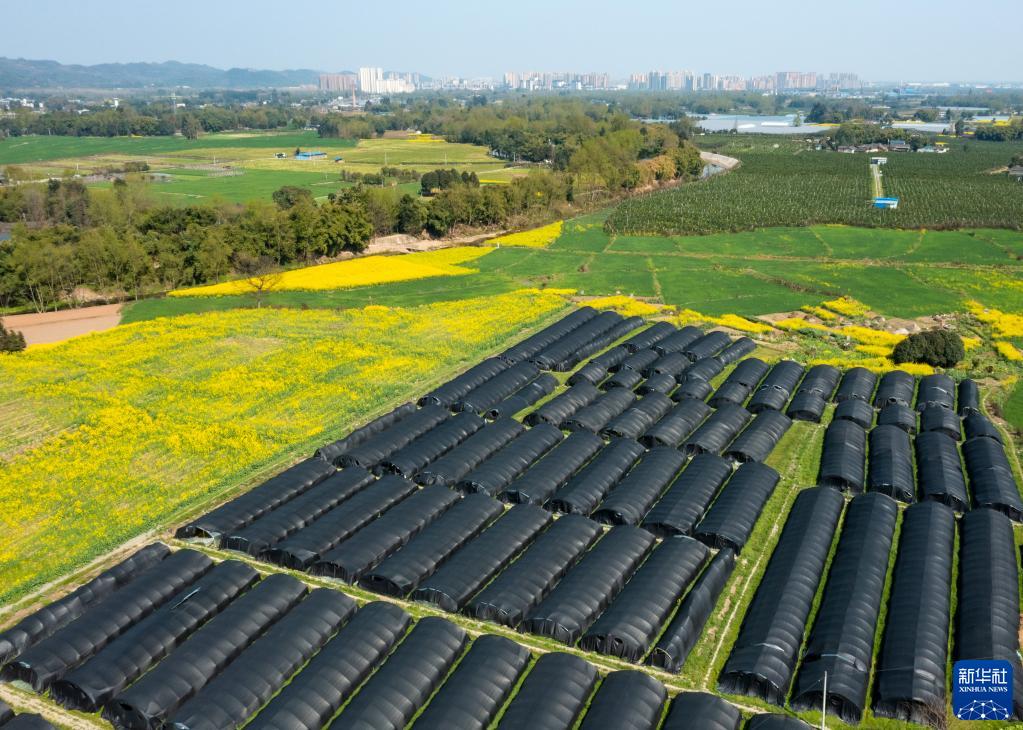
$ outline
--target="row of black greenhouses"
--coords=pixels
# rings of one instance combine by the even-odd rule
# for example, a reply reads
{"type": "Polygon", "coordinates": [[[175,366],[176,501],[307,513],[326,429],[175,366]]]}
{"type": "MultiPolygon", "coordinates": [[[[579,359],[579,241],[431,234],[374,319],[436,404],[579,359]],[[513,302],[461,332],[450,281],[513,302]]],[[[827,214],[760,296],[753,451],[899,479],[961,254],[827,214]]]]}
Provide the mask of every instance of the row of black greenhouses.
{"type": "MultiPolygon", "coordinates": [[[[328,588],[312,589],[287,574],[260,575],[239,561],[216,562],[201,553],[153,544],[0,635],[0,661],[4,680],[25,682],[71,711],[98,712],[116,728],[218,730],[243,726],[269,730],[311,730],[324,727],[399,730],[408,726],[441,730],[498,727],[527,730],[566,730],[576,725],[592,730],[607,729],[796,730],[810,726],[785,715],[757,715],[747,722],[736,707],[709,693],[685,692],[671,697],[663,684],[644,672],[624,670],[601,676],[593,665],[575,655],[556,652],[534,656],[518,642],[496,635],[471,636],[455,624],[436,616],[415,620],[397,604],[373,601],[361,606],[345,594],[328,588]]],[[[0,726],[7,728],[52,728],[37,715],[17,715],[0,703],[0,726]]]]}

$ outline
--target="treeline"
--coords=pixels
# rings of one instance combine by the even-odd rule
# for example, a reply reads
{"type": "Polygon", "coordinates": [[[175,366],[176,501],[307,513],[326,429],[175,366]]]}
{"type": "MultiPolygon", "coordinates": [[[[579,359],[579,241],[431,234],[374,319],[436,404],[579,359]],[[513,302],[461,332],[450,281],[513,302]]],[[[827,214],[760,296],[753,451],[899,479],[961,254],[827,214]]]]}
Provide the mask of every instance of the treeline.
{"type": "Polygon", "coordinates": [[[987,124],[977,125],[975,132],[975,138],[979,140],[994,141],[1014,141],[1023,140],[1023,118],[1016,118],[1006,125],[987,124]]]}
{"type": "Polygon", "coordinates": [[[897,139],[905,141],[915,150],[927,145],[930,140],[926,137],[913,131],[899,128],[885,127],[877,124],[851,123],[843,123],[828,135],[827,139],[832,148],[849,145],[880,144],[886,144],[890,141],[897,139]]]}
{"type": "Polygon", "coordinates": [[[233,104],[229,105],[202,105],[190,104],[182,108],[163,102],[123,103],[116,108],[101,108],[82,113],[75,109],[58,109],[37,114],[29,110],[15,109],[11,114],[0,117],[0,136],[43,135],[78,136],[168,136],[180,133],[192,138],[201,133],[210,133],[238,129],[271,130],[303,127],[318,121],[319,117],[308,110],[279,104],[253,106],[233,104]]]}

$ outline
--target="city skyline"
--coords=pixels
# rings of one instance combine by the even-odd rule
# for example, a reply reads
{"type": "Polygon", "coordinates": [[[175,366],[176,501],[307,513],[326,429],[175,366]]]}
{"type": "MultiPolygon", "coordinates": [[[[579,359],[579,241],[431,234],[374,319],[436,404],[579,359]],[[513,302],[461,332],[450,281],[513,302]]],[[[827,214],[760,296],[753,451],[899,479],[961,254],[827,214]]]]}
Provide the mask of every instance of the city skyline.
{"type": "Polygon", "coordinates": [[[455,76],[500,78],[506,70],[528,66],[541,69],[594,68],[619,78],[642,69],[699,67],[744,77],[767,73],[769,69],[846,69],[866,79],[889,81],[1005,82],[1022,80],[1014,44],[991,37],[991,28],[1023,27],[1023,4],[1012,0],[976,0],[965,14],[949,0],[934,0],[926,15],[906,6],[866,0],[852,12],[844,9],[785,10],[743,0],[731,4],[725,25],[674,2],[652,1],[625,6],[605,0],[571,1],[555,4],[524,0],[512,7],[489,6],[485,17],[466,3],[453,0],[428,9],[404,0],[396,0],[383,16],[377,7],[307,2],[282,6],[261,0],[208,3],[184,0],[171,6],[151,6],[142,11],[125,0],[75,5],[49,0],[17,4],[5,10],[5,50],[7,56],[86,64],[113,62],[182,60],[222,67],[337,70],[359,66],[413,70],[435,77],[455,76]],[[224,43],[224,29],[230,29],[231,43],[224,43]],[[884,52],[864,53],[864,44],[884,52]]]}

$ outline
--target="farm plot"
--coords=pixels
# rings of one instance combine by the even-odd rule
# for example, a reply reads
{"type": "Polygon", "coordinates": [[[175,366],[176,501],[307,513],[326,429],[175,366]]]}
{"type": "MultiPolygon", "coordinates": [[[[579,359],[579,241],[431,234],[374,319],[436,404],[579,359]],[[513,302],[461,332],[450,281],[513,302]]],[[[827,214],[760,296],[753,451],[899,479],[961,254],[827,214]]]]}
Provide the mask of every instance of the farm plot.
{"type": "Polygon", "coordinates": [[[878,210],[871,206],[872,193],[867,156],[808,149],[805,143],[786,141],[771,144],[755,138],[710,135],[701,139],[701,147],[740,157],[743,164],[736,171],[703,182],[624,201],[608,218],[608,229],[619,234],[709,234],[767,227],[838,223],[869,227],[938,229],[967,227],[1018,228],[1023,212],[1023,194],[1003,175],[991,174],[1021,149],[1015,143],[953,142],[947,155],[891,154],[884,171],[885,193],[901,198],[898,210],[878,210]]]}
{"type": "MultiPolygon", "coordinates": [[[[537,656],[508,637],[484,634],[475,638],[458,625],[436,616],[416,618],[395,603],[376,601],[360,604],[340,591],[312,587],[287,574],[262,575],[235,559],[218,562],[199,552],[153,543],[56,603],[0,634],[0,662],[3,679],[24,681],[68,710],[98,714],[116,728],[176,727],[195,728],[255,727],[487,728],[568,727],[581,720],[584,727],[627,727],[655,730],[667,713],[666,727],[739,728],[746,724],[740,709],[709,693],[671,691],[657,679],[637,671],[604,672],[573,653],[549,652],[537,656]]],[[[24,715],[7,727],[53,727],[42,719],[24,715]]],[[[0,703],[0,722],[6,723],[12,713],[0,703]]],[[[749,729],[772,716],[751,720],[749,729]]]]}
{"type": "MultiPolygon", "coordinates": [[[[372,307],[341,312],[256,309],[154,320],[34,350],[0,361],[0,403],[35,403],[29,443],[20,432],[0,429],[0,500],[5,505],[0,542],[0,602],[8,602],[148,529],[280,468],[357,419],[422,389],[440,374],[499,345],[523,329],[537,325],[566,306],[560,295],[523,292],[408,309],[372,307]]],[[[1,412],[17,413],[7,404],[1,412]]]]}

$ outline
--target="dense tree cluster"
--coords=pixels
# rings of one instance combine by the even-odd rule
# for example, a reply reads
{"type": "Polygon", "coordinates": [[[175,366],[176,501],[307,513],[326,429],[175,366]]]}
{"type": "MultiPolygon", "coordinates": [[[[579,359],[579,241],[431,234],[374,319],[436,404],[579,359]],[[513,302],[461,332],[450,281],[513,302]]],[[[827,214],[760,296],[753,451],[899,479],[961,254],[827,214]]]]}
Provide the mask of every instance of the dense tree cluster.
{"type": "Polygon", "coordinates": [[[922,135],[909,131],[867,123],[843,123],[829,135],[829,140],[832,147],[878,143],[885,144],[894,139],[900,139],[907,142],[915,150],[929,143],[928,139],[922,135]]]}
{"type": "Polygon", "coordinates": [[[996,141],[1014,141],[1023,140],[1023,118],[1016,117],[1009,124],[1003,125],[988,124],[978,125],[975,131],[975,136],[977,140],[996,141]]]}
{"type": "Polygon", "coordinates": [[[952,368],[965,357],[965,350],[961,337],[954,332],[942,329],[934,329],[910,335],[896,345],[891,358],[896,364],[907,363],[923,363],[938,367],[952,368]]]}
{"type": "Polygon", "coordinates": [[[6,329],[2,321],[0,321],[0,353],[22,352],[26,347],[26,342],[22,333],[6,329]]]}
{"type": "Polygon", "coordinates": [[[423,174],[420,179],[421,189],[421,195],[429,197],[442,190],[449,189],[460,184],[479,188],[479,179],[475,172],[464,171],[460,172],[454,169],[438,169],[423,174]]]}

